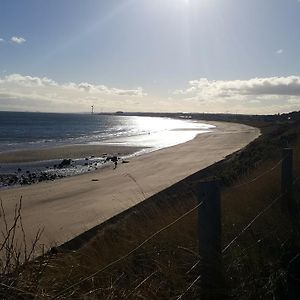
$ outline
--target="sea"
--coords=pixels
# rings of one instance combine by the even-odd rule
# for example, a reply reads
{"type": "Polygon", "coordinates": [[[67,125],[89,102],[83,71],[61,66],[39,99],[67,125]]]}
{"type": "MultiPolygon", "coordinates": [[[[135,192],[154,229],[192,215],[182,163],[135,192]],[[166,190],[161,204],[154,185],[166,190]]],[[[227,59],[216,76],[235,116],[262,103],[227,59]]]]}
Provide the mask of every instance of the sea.
{"type": "MultiPolygon", "coordinates": [[[[158,117],[94,114],[37,113],[27,112],[0,112],[0,152],[7,152],[19,150],[38,149],[42,149],[68,145],[106,145],[131,146],[141,148],[139,154],[172,146],[192,140],[196,135],[214,130],[215,126],[188,119],[178,119],[158,117]]],[[[22,168],[28,173],[37,172],[51,172],[53,165],[57,162],[53,161],[41,162],[25,163],[26,167],[22,168]]],[[[82,159],[77,159],[77,163],[74,164],[76,168],[68,168],[59,171],[64,176],[90,171],[82,159]]],[[[0,166],[0,174],[13,173],[19,176],[25,176],[25,174],[18,174],[16,170],[17,166],[13,164],[8,164],[2,163],[0,166]]],[[[103,164],[103,158],[93,158],[100,163],[103,164]]],[[[59,170],[55,170],[56,175],[58,171],[59,170]]]]}

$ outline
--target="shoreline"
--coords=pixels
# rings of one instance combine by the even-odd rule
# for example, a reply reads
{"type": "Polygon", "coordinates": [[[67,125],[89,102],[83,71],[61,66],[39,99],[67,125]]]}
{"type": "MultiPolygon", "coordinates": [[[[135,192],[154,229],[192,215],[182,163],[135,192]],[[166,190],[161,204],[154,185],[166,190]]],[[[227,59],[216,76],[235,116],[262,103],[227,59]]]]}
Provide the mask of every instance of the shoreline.
{"type": "Polygon", "coordinates": [[[144,149],[138,147],[98,145],[73,145],[71,146],[55,147],[46,149],[24,150],[6,152],[0,154],[0,190],[35,184],[39,184],[45,181],[52,181],[64,178],[70,176],[75,176],[107,167],[111,161],[112,156],[117,156],[119,162],[124,162],[126,158],[136,155],[144,149]]]}
{"type": "Polygon", "coordinates": [[[193,139],[199,134],[203,134],[211,131],[215,127],[206,122],[197,121],[200,125],[204,125],[204,128],[174,128],[158,134],[153,132],[146,135],[122,137],[114,138],[99,142],[87,144],[70,144],[60,145],[38,148],[2,151],[0,154],[0,189],[7,189],[35,184],[47,181],[52,181],[71,176],[75,176],[94,171],[108,167],[112,157],[117,157],[117,163],[127,163],[130,158],[152,152],[178,145],[189,141],[193,139]]]}
{"type": "Polygon", "coordinates": [[[140,147],[122,146],[112,145],[85,145],[75,144],[73,145],[69,145],[53,147],[49,148],[35,149],[30,150],[26,149],[22,150],[15,150],[4,152],[0,152],[0,163],[11,164],[35,162],[39,161],[56,160],[68,158],[74,159],[94,156],[100,157],[107,152],[109,154],[118,153],[121,155],[128,155],[133,154],[138,151],[144,149],[140,147]]]}
{"type": "Polygon", "coordinates": [[[22,217],[27,234],[28,242],[38,228],[45,228],[41,243],[49,247],[62,244],[89,229],[104,222],[114,216],[194,173],[207,167],[223,159],[228,155],[244,147],[260,135],[259,129],[240,124],[220,122],[208,122],[218,127],[209,133],[200,134],[194,139],[188,142],[135,157],[131,159],[129,164],[120,165],[116,170],[109,168],[102,170],[71,177],[67,177],[53,182],[45,182],[35,185],[14,188],[0,191],[0,195],[7,213],[7,220],[12,221],[14,205],[22,195],[23,201],[22,217]]]}

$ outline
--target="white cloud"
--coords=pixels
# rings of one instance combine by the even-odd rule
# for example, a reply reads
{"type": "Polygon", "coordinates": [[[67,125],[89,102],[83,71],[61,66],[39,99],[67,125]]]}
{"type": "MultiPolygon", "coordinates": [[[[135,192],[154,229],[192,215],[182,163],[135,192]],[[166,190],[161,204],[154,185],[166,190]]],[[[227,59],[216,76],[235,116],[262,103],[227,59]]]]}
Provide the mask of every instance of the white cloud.
{"type": "Polygon", "coordinates": [[[62,87],[88,93],[95,94],[102,94],[114,96],[127,96],[142,97],[147,95],[141,87],[139,87],[135,89],[126,89],[110,88],[104,85],[94,85],[89,83],[83,82],[78,84],[71,82],[66,84],[62,85],[62,87]]]}
{"type": "Polygon", "coordinates": [[[22,37],[18,37],[14,36],[12,37],[11,38],[11,42],[18,44],[21,44],[26,42],[26,39],[22,37]]]}
{"type": "Polygon", "coordinates": [[[190,81],[185,89],[175,91],[168,95],[147,95],[141,87],[127,89],[86,82],[76,83],[72,82],[60,83],[47,77],[41,77],[18,74],[0,75],[0,110],[31,110],[67,112],[90,111],[90,105],[95,105],[95,111],[171,111],[210,112],[221,112],[265,114],[291,111],[300,109],[300,76],[254,78],[247,80],[211,80],[204,78],[190,81]]]}
{"type": "Polygon", "coordinates": [[[295,104],[296,104],[300,105],[300,98],[290,98],[289,100],[288,98],[288,103],[295,104]]]}
{"type": "Polygon", "coordinates": [[[126,105],[131,103],[137,99],[142,99],[146,94],[141,87],[134,89],[122,89],[100,85],[94,85],[86,82],[78,83],[71,82],[61,84],[53,80],[46,77],[40,77],[17,74],[9,74],[0,79],[0,109],[10,99],[14,99],[13,103],[16,105],[19,100],[22,105],[26,102],[29,110],[32,107],[36,109],[43,110],[48,109],[52,111],[85,111],[89,105],[94,104],[100,106],[108,111],[124,109],[126,105]]]}
{"type": "Polygon", "coordinates": [[[285,77],[254,78],[247,80],[210,80],[206,78],[202,78],[190,81],[186,89],[176,90],[173,93],[177,99],[185,101],[196,108],[207,111],[225,111],[249,113],[274,113],[292,110],[299,110],[300,107],[297,107],[300,97],[300,76],[289,76],[285,77]]]}
{"type": "Polygon", "coordinates": [[[278,54],[279,54],[279,55],[283,53],[285,51],[283,49],[279,49],[275,52],[278,54]]]}
{"type": "MultiPolygon", "coordinates": [[[[12,83],[20,86],[27,87],[38,87],[53,86],[57,86],[57,83],[54,81],[45,77],[39,78],[40,77],[25,76],[18,74],[11,74],[11,75],[4,76],[6,77],[2,80],[2,83],[12,83]]],[[[1,84],[1,80],[0,78],[0,82],[1,84]]]]}
{"type": "Polygon", "coordinates": [[[200,98],[214,97],[223,98],[231,98],[236,96],[255,95],[253,96],[264,95],[281,95],[300,96],[300,76],[289,76],[287,77],[254,78],[247,80],[217,81],[204,78],[197,80],[193,80],[189,82],[189,87],[184,90],[178,90],[174,91],[174,94],[184,95],[191,94],[196,94],[200,98]]]}
{"type": "Polygon", "coordinates": [[[0,38],[0,43],[6,41],[2,38],[0,38]]]}

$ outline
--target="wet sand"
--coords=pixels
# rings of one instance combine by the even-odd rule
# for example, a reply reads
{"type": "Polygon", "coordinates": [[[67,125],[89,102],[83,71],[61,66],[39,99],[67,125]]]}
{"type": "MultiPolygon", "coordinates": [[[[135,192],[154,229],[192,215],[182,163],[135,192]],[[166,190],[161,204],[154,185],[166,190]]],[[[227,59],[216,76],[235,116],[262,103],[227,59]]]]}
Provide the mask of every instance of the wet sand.
{"type": "Polygon", "coordinates": [[[112,166],[99,171],[62,179],[52,182],[44,182],[29,186],[0,191],[0,197],[3,202],[8,220],[12,222],[14,206],[21,196],[23,197],[22,215],[27,241],[30,242],[38,228],[44,228],[44,233],[40,243],[48,247],[60,244],[93,227],[141,201],[192,174],[222,159],[228,155],[242,148],[260,135],[259,130],[245,125],[220,122],[208,122],[218,127],[212,132],[199,135],[194,139],[186,143],[163,149],[150,153],[132,158],[128,164],[119,164],[115,171],[112,166]]]}
{"type": "Polygon", "coordinates": [[[107,153],[113,154],[114,153],[119,153],[123,155],[127,155],[136,152],[142,149],[137,147],[118,146],[110,145],[71,145],[69,146],[64,146],[47,149],[37,149],[27,150],[13,151],[0,153],[0,163],[12,163],[29,162],[46,160],[57,159],[72,158],[72,159],[89,157],[92,156],[102,156],[102,154],[107,153]]]}

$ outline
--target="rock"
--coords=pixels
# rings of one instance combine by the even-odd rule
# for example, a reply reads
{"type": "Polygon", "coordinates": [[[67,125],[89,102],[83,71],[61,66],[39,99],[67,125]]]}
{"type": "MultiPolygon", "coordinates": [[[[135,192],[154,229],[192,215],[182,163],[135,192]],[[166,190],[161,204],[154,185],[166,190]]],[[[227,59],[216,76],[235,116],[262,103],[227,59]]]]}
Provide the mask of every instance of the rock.
{"type": "Polygon", "coordinates": [[[56,179],[57,177],[57,175],[56,174],[52,174],[50,177],[50,181],[51,179],[52,181],[56,179]]]}
{"type": "Polygon", "coordinates": [[[8,181],[9,185],[11,185],[16,184],[18,181],[18,177],[17,176],[13,176],[8,178],[10,180],[8,181]]]}
{"type": "Polygon", "coordinates": [[[58,168],[63,168],[71,165],[71,161],[73,160],[70,159],[63,159],[63,160],[58,166],[58,168]]]}
{"type": "Polygon", "coordinates": [[[17,171],[20,172],[23,170],[20,168],[18,168],[17,171]]]}

